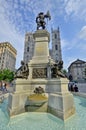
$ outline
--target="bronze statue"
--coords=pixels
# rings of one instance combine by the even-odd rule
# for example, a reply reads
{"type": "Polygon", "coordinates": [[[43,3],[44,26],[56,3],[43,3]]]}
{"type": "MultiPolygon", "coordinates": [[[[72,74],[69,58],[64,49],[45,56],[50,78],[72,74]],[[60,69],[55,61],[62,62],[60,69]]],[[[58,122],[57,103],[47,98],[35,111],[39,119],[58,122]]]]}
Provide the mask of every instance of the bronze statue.
{"type": "Polygon", "coordinates": [[[36,87],[34,91],[34,93],[39,94],[40,94],[44,93],[44,89],[40,86],[38,87],[36,87]]]}
{"type": "Polygon", "coordinates": [[[65,78],[66,76],[62,73],[61,69],[63,68],[63,61],[59,61],[58,64],[54,64],[52,68],[51,69],[51,77],[54,78],[61,77],[65,78]]]}
{"type": "Polygon", "coordinates": [[[57,61],[58,70],[60,70],[60,72],[63,67],[63,61],[62,60],[58,62],[57,61]]]}
{"type": "Polygon", "coordinates": [[[21,62],[21,66],[15,73],[15,74],[14,78],[26,78],[27,80],[29,73],[29,71],[28,64],[25,64],[22,60],[21,62]]]}
{"type": "Polygon", "coordinates": [[[48,10],[46,14],[45,14],[42,12],[40,12],[36,18],[37,27],[37,31],[41,26],[43,30],[44,28],[45,30],[46,21],[45,23],[45,18],[49,19],[50,21],[51,17],[49,12],[48,10]]]}

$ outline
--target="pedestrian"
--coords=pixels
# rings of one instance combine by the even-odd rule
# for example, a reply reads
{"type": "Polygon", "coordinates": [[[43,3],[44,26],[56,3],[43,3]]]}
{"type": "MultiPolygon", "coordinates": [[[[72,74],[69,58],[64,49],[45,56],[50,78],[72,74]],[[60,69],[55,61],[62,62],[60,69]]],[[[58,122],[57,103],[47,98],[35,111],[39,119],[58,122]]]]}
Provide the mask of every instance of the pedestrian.
{"type": "Polygon", "coordinates": [[[7,87],[6,83],[3,83],[2,87],[2,91],[6,92],[7,90],[6,85],[7,87]]]}
{"type": "Polygon", "coordinates": [[[78,88],[77,85],[75,85],[74,90],[76,92],[78,92],[78,88]]]}

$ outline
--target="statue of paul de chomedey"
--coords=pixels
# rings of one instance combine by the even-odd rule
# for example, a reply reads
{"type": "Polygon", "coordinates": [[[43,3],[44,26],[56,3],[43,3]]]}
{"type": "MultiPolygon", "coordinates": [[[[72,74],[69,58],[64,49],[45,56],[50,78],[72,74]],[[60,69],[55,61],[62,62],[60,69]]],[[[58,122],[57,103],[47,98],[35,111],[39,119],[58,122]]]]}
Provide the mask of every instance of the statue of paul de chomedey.
{"type": "Polygon", "coordinates": [[[49,12],[48,10],[46,14],[45,14],[42,12],[40,12],[36,18],[37,28],[38,31],[41,26],[43,30],[44,28],[45,30],[46,21],[45,23],[45,18],[46,18],[50,20],[51,20],[51,17],[49,12]]]}

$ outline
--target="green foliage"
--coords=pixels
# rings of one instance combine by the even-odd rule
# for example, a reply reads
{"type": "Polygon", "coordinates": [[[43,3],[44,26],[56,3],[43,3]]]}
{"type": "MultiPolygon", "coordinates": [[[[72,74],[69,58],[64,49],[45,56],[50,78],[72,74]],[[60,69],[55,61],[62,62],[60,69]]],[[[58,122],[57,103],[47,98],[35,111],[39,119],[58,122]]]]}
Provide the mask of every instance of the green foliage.
{"type": "Polygon", "coordinates": [[[3,69],[5,70],[0,70],[0,81],[3,80],[8,81],[12,81],[14,78],[14,72],[13,72],[8,69],[3,69]]]}
{"type": "Polygon", "coordinates": [[[66,69],[63,69],[62,71],[66,76],[67,74],[68,73],[66,69]]]}

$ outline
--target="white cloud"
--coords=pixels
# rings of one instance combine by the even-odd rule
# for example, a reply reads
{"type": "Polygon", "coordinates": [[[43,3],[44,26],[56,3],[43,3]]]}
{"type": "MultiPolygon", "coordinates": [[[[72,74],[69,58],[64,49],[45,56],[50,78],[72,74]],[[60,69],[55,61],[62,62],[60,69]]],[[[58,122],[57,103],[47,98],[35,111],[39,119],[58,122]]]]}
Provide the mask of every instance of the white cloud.
{"type": "Polygon", "coordinates": [[[61,41],[61,45],[62,49],[63,49],[67,48],[68,50],[69,42],[67,40],[63,39],[61,41]]]}
{"type": "Polygon", "coordinates": [[[52,18],[51,16],[52,25],[54,23],[55,25],[55,21],[54,21],[55,19],[57,23],[57,21],[56,18],[61,15],[65,18],[72,17],[74,20],[78,18],[78,19],[85,20],[86,20],[86,0],[82,0],[84,1],[82,3],[81,0],[53,0],[55,1],[51,0],[41,0],[43,1],[37,0],[10,0],[12,1],[8,0],[6,3],[6,0],[3,0],[3,2],[1,2],[1,4],[0,8],[4,8],[4,10],[6,14],[7,19],[9,19],[11,23],[12,23],[16,26],[17,30],[22,32],[23,30],[23,33],[28,30],[31,31],[36,29],[36,26],[35,19],[38,13],[42,11],[45,13],[46,13],[48,9],[49,10],[51,14],[52,18]],[[3,5],[5,6],[2,6],[3,5]],[[66,17],[67,16],[69,17],[66,17]]]}
{"type": "Polygon", "coordinates": [[[1,13],[0,15],[0,20],[1,18],[0,27],[0,42],[5,42],[6,41],[10,42],[17,51],[17,60],[16,64],[17,62],[16,66],[18,67],[20,64],[21,59],[22,61],[23,54],[23,50],[24,46],[23,48],[24,44],[24,36],[18,33],[16,30],[15,26],[9,23],[9,21],[4,18],[4,13],[3,16],[1,13]]]}
{"type": "Polygon", "coordinates": [[[73,0],[68,0],[70,1],[66,1],[66,5],[65,10],[68,15],[70,15],[72,13],[77,14],[77,13],[79,9],[80,3],[79,5],[79,0],[78,1],[76,0],[77,1],[73,0]]]}
{"type": "MultiPolygon", "coordinates": [[[[65,15],[70,18],[70,17],[74,19],[80,20],[86,21],[86,0],[81,1],[81,0],[42,0],[43,1],[37,0],[0,0],[0,39],[1,42],[6,41],[11,42],[12,44],[18,51],[17,61],[17,65],[19,65],[20,61],[20,59],[21,61],[23,56],[24,40],[24,36],[26,31],[30,31],[30,33],[33,29],[34,31],[36,30],[36,26],[35,19],[38,13],[42,11],[45,13],[49,10],[51,15],[51,20],[49,23],[49,27],[54,26],[58,26],[58,16],[60,16],[60,14],[63,18],[61,22],[61,24],[63,24],[65,16],[65,15]]],[[[82,44],[77,44],[80,43],[75,35],[75,38],[71,39],[71,41],[68,40],[68,37],[62,39],[61,42],[63,52],[66,54],[66,50],[67,51],[77,48],[80,49],[81,45],[82,44]]],[[[84,26],[81,30],[79,34],[79,38],[82,39],[86,40],[86,26],[84,26]]],[[[67,61],[66,63],[70,62],[74,56],[71,56],[68,61],[68,56],[64,59],[67,61]]],[[[66,24],[62,25],[63,26],[66,24]]],[[[84,46],[85,48],[85,43],[84,46]]],[[[84,49],[83,47],[82,49],[84,49]]],[[[66,57],[66,55],[64,56],[66,57]]],[[[75,59],[74,57],[73,59],[75,59]]]]}
{"type": "Polygon", "coordinates": [[[82,30],[79,32],[79,38],[85,40],[86,40],[86,26],[84,26],[80,29],[82,30]]]}
{"type": "Polygon", "coordinates": [[[82,0],[64,0],[64,3],[65,7],[64,5],[65,9],[66,15],[71,17],[71,15],[74,19],[78,19],[76,18],[83,20],[85,20],[86,22],[86,0],[80,1],[82,0]]]}
{"type": "Polygon", "coordinates": [[[69,69],[68,68],[72,62],[74,62],[77,58],[73,56],[67,56],[62,60],[64,61],[64,65],[63,65],[65,69],[69,69]]]}

